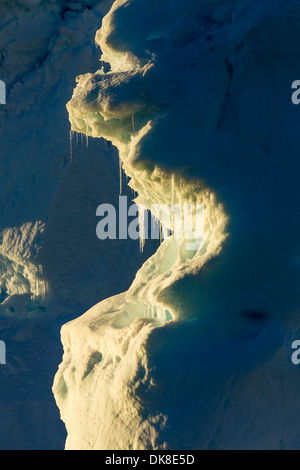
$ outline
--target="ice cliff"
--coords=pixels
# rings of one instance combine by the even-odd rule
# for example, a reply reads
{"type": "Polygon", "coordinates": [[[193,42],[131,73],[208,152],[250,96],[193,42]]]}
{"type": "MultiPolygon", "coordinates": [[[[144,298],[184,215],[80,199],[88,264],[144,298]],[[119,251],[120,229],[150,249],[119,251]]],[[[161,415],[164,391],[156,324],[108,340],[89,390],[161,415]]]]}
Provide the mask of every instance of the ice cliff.
{"type": "Polygon", "coordinates": [[[127,449],[296,448],[299,444],[298,419],[300,408],[297,390],[300,381],[290,361],[290,343],[299,331],[299,190],[298,185],[299,113],[290,101],[290,84],[299,76],[300,8],[297,1],[201,0],[178,1],[170,0],[116,0],[95,37],[102,51],[102,66],[97,72],[81,75],[68,108],[72,131],[92,137],[105,138],[117,147],[122,168],[130,180],[129,185],[138,193],[136,203],[149,209],[153,203],[167,204],[202,203],[205,208],[205,242],[193,253],[186,250],[186,239],[167,238],[141,268],[127,291],[105,300],[62,328],[64,356],[54,381],[54,394],[68,433],[66,449],[127,449]]]}

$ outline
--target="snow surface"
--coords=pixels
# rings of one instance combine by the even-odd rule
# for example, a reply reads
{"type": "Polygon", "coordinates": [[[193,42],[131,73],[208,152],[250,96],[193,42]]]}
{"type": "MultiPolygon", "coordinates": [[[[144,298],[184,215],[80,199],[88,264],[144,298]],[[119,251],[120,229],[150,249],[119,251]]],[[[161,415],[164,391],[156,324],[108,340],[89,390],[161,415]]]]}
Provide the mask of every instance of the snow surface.
{"type": "Polygon", "coordinates": [[[187,252],[184,240],[167,239],[137,273],[129,290],[102,302],[62,328],[63,361],[55,378],[53,391],[68,433],[66,449],[260,449],[299,448],[299,375],[290,360],[291,339],[299,337],[299,231],[299,112],[291,103],[290,85],[299,75],[300,7],[298,1],[202,0],[177,1],[173,0],[116,0],[96,36],[102,52],[103,67],[96,72],[80,76],[72,99],[67,106],[73,132],[109,139],[118,149],[122,167],[130,179],[130,186],[139,194],[135,202],[148,208],[154,203],[203,203],[205,207],[205,244],[194,253],[187,252]]]}

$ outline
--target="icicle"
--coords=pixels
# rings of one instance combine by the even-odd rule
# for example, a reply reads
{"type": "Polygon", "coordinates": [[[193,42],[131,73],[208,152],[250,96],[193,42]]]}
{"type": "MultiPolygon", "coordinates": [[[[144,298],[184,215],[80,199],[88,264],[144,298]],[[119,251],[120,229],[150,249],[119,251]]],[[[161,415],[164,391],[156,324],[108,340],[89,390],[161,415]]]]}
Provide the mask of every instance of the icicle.
{"type": "Polygon", "coordinates": [[[45,300],[46,296],[49,292],[49,286],[47,282],[44,282],[44,298],[45,300]]]}
{"type": "Polygon", "coordinates": [[[145,212],[146,212],[144,207],[139,206],[138,208],[139,226],[139,237],[140,247],[140,251],[142,254],[144,250],[145,240],[145,212]]]}
{"type": "Polygon", "coordinates": [[[162,243],[163,235],[163,230],[161,221],[159,219],[159,232],[160,240],[160,244],[162,243]]]}
{"type": "MultiPolygon", "coordinates": [[[[173,206],[175,202],[175,179],[174,174],[171,175],[170,190],[171,195],[170,193],[171,206],[173,206]]],[[[170,227],[171,231],[174,231],[175,229],[175,215],[173,209],[170,214],[170,227]]]]}
{"type": "Polygon", "coordinates": [[[70,131],[70,159],[72,163],[73,152],[72,145],[72,143],[74,133],[72,129],[70,131]]]}
{"type": "Polygon", "coordinates": [[[86,124],[86,146],[88,149],[89,143],[88,139],[89,137],[89,127],[87,122],[86,124]]]}
{"type": "Polygon", "coordinates": [[[41,291],[41,299],[44,300],[45,300],[45,283],[43,282],[41,282],[40,293],[41,291]]]}
{"type": "Polygon", "coordinates": [[[121,158],[119,156],[119,170],[120,186],[120,197],[122,194],[122,182],[123,170],[123,166],[121,158]]]}
{"type": "Polygon", "coordinates": [[[171,204],[172,206],[175,202],[175,179],[174,174],[172,174],[171,181],[171,204]]]}
{"type": "Polygon", "coordinates": [[[76,140],[77,148],[79,144],[78,139],[78,132],[75,132],[76,136],[76,140]]]}

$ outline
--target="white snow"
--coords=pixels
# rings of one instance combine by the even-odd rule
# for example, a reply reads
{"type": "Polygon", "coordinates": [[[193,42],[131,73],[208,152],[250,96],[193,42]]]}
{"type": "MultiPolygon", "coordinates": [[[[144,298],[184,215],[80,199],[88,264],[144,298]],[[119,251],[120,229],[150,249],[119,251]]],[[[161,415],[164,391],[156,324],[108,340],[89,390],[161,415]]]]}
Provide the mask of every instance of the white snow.
{"type": "MultiPolygon", "coordinates": [[[[6,83],[6,104],[0,107],[0,168],[1,172],[0,211],[0,300],[1,338],[6,344],[6,365],[1,365],[0,449],[26,449],[63,448],[65,435],[50,388],[62,354],[58,330],[61,324],[64,356],[52,388],[68,433],[66,449],[299,449],[299,373],[292,361],[291,345],[300,338],[299,315],[300,192],[299,187],[299,108],[291,103],[292,85],[300,76],[299,0],[142,0],[17,0],[0,4],[0,79],[6,83]],[[152,243],[141,231],[140,240],[99,240],[96,236],[96,208],[102,203],[118,204],[118,193],[131,194],[140,208],[140,222],[154,204],[205,204],[204,244],[193,252],[187,250],[186,240],[176,240],[174,236],[152,243]],[[78,83],[71,100],[77,74],[78,83]]],[[[163,214],[153,212],[159,222],[161,239],[174,226],[163,223],[163,214]]]]}
{"type": "Polygon", "coordinates": [[[298,331],[299,297],[298,292],[299,268],[293,256],[299,249],[300,222],[295,216],[300,200],[297,180],[299,140],[295,113],[289,97],[290,84],[298,74],[299,52],[295,52],[295,38],[299,39],[300,10],[296,1],[253,4],[251,0],[232,1],[116,0],[96,36],[102,52],[102,63],[110,63],[110,72],[102,70],[80,76],[72,99],[67,106],[73,130],[109,140],[117,147],[124,171],[130,178],[129,184],[137,194],[136,203],[150,210],[152,204],[180,203],[205,204],[205,233],[203,246],[194,252],[186,251],[186,240],[165,239],[154,255],[145,262],[128,291],[98,304],[81,317],[62,327],[64,357],[54,381],[54,394],[68,432],[66,449],[85,449],[296,448],[299,444],[296,424],[300,409],[297,397],[298,376],[291,364],[289,340],[298,331]]]}

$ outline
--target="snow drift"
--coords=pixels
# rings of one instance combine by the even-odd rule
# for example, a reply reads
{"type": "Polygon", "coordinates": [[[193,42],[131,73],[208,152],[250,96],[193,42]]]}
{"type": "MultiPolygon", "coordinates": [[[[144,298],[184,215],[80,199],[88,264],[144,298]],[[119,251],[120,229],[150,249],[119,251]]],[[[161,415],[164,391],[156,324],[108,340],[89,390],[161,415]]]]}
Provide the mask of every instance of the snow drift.
{"type": "Polygon", "coordinates": [[[61,328],[64,356],[54,383],[54,394],[68,432],[66,449],[116,449],[265,448],[296,447],[299,440],[295,431],[295,413],[299,413],[296,378],[288,357],[290,338],[296,333],[299,310],[298,279],[299,221],[294,218],[299,199],[297,180],[299,138],[295,132],[295,111],[290,102],[289,87],[297,73],[293,44],[300,39],[298,2],[269,1],[255,5],[249,1],[158,1],[116,0],[95,38],[102,51],[102,67],[97,73],[80,76],[68,108],[72,131],[109,140],[118,148],[121,166],[130,180],[130,185],[138,194],[136,203],[150,209],[151,204],[203,203],[205,207],[205,234],[203,246],[193,253],[186,250],[185,239],[177,241],[171,236],[141,268],[128,291],[98,304],[81,317],[61,328]]]}

